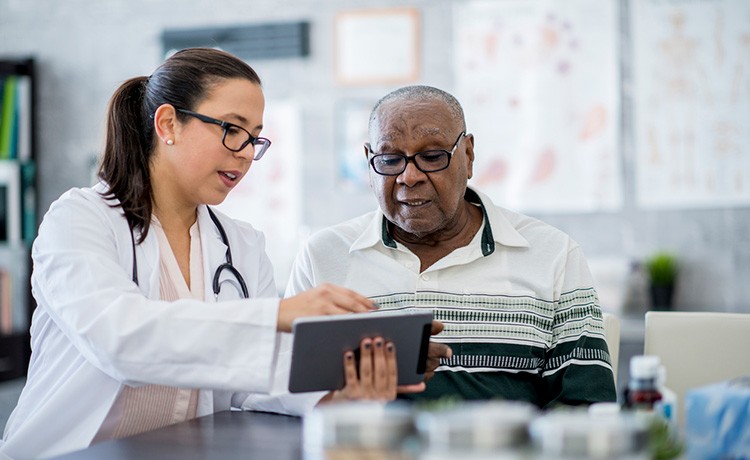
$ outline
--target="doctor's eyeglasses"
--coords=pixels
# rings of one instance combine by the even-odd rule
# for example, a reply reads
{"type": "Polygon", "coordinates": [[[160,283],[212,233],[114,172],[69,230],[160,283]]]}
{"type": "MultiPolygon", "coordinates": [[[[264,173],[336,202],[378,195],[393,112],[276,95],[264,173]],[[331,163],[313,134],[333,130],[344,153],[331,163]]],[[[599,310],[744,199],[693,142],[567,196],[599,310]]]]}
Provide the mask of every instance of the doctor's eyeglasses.
{"type": "Polygon", "coordinates": [[[206,123],[219,125],[223,130],[222,144],[231,151],[235,152],[239,152],[249,145],[252,145],[254,150],[254,160],[259,160],[269,148],[271,144],[270,140],[266,138],[253,136],[250,132],[240,126],[188,110],[179,108],[174,108],[179,112],[196,118],[201,121],[206,123]]]}

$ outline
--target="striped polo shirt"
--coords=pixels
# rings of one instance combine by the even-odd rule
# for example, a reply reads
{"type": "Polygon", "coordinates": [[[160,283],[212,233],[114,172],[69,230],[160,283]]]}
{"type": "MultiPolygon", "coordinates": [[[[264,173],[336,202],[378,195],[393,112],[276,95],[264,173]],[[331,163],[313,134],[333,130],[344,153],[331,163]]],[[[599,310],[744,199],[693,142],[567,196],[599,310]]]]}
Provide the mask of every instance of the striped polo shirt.
{"type": "Polygon", "coordinates": [[[413,399],[435,399],[448,396],[466,399],[505,399],[529,401],[541,407],[550,407],[559,404],[581,404],[616,400],[614,380],[604,333],[601,310],[582,248],[565,233],[536,219],[495,206],[487,196],[469,188],[464,198],[482,209],[484,217],[483,225],[469,244],[455,250],[422,272],[418,257],[391,237],[383,213],[375,211],[313,234],[295,261],[286,295],[293,295],[325,282],[345,286],[371,298],[383,309],[428,309],[445,325],[444,331],[432,340],[451,345],[453,357],[442,361],[425,392],[407,396],[413,399]]]}

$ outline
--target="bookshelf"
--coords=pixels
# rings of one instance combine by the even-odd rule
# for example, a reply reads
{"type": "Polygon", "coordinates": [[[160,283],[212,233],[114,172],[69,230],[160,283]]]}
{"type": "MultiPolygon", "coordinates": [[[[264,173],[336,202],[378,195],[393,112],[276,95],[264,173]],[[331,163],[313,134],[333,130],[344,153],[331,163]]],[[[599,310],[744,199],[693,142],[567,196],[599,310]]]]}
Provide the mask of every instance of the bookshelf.
{"type": "Polygon", "coordinates": [[[35,148],[35,64],[33,58],[14,58],[4,59],[0,56],[0,381],[25,376],[30,354],[29,326],[34,305],[30,290],[31,244],[37,232],[37,214],[35,148]]]}

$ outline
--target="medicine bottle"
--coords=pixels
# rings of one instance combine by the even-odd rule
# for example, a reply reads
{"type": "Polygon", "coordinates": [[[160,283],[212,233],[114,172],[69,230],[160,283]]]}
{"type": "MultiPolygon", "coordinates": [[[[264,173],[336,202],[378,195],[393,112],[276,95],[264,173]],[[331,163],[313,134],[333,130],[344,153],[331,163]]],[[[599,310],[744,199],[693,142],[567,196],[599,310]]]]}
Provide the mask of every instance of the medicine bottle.
{"type": "Polygon", "coordinates": [[[656,403],[662,399],[662,395],[658,387],[658,376],[660,361],[657,356],[645,355],[640,355],[631,357],[630,366],[630,378],[626,394],[625,407],[639,411],[652,412],[656,403]]]}
{"type": "Polygon", "coordinates": [[[657,378],[657,387],[663,398],[655,404],[655,409],[666,421],[673,432],[677,432],[677,427],[678,407],[676,393],[666,386],[666,380],[667,374],[665,366],[661,365],[658,367],[657,378]]]}

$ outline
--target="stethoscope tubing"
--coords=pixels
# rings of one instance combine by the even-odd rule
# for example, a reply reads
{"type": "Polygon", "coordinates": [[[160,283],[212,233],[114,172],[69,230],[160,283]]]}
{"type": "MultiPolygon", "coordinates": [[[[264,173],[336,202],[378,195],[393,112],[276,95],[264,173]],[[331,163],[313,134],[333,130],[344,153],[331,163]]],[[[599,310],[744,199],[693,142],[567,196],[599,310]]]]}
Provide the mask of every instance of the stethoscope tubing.
{"type": "MultiPolygon", "coordinates": [[[[213,276],[212,285],[214,295],[218,297],[221,286],[220,276],[223,270],[229,271],[236,279],[244,299],[249,298],[249,292],[244,279],[239,271],[234,267],[232,259],[231,249],[227,235],[223,226],[218,218],[211,208],[207,207],[208,212],[211,219],[218,231],[222,241],[227,248],[225,256],[226,262],[219,266],[213,276]]],[[[132,227],[130,233],[131,238],[133,259],[132,280],[136,285],[139,285],[138,279],[137,266],[136,246],[132,227]]]]}

